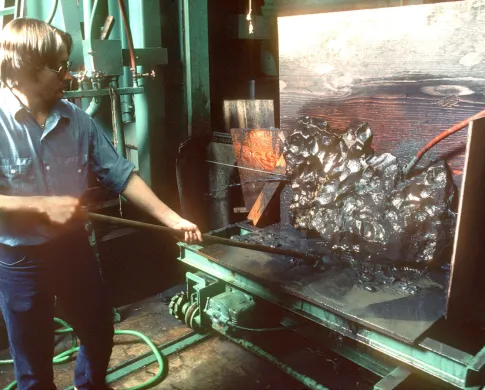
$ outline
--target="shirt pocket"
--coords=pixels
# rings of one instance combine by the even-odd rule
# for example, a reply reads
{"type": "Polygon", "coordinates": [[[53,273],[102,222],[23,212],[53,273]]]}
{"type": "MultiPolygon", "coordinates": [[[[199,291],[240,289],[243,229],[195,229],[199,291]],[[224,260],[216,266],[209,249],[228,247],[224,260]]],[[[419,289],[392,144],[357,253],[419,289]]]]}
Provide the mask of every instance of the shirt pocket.
{"type": "Polygon", "coordinates": [[[55,164],[49,176],[56,194],[75,196],[76,197],[80,196],[86,188],[88,168],[87,158],[83,156],[74,156],[72,157],[55,159],[55,164]]]}
{"type": "Polygon", "coordinates": [[[6,195],[34,195],[36,187],[33,166],[31,158],[18,158],[14,159],[0,159],[0,193],[6,195]]]}

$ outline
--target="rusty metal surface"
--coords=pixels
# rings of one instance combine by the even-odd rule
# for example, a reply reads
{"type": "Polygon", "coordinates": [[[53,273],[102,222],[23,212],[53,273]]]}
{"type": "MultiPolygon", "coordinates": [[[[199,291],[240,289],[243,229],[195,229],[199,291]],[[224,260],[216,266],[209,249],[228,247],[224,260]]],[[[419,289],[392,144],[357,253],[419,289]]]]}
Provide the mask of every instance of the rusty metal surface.
{"type": "Polygon", "coordinates": [[[407,343],[413,343],[443,315],[445,310],[445,291],[446,279],[445,274],[431,273],[417,281],[421,291],[418,295],[408,294],[385,285],[375,292],[366,291],[358,282],[351,268],[331,269],[324,272],[316,272],[308,266],[291,267],[291,260],[287,257],[220,245],[212,245],[197,251],[202,255],[219,264],[235,272],[242,274],[263,285],[287,293],[289,298],[296,297],[336,313],[354,322],[386,334],[407,343]]]}

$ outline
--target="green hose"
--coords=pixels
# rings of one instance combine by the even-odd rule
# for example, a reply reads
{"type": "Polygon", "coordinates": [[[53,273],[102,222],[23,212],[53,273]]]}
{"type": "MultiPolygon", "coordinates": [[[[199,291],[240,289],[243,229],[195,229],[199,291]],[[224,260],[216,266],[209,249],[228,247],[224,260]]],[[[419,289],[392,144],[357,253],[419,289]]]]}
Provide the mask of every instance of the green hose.
{"type": "MultiPolygon", "coordinates": [[[[114,335],[129,335],[141,338],[150,348],[155,356],[159,366],[157,374],[152,378],[144,383],[127,389],[128,390],[138,390],[145,389],[156,383],[165,375],[167,367],[164,363],[162,356],[157,347],[153,344],[149,338],[142,333],[130,330],[115,330],[114,335]]],[[[55,322],[63,326],[64,327],[55,331],[56,334],[70,333],[72,338],[72,344],[71,348],[57,355],[53,359],[53,364],[59,364],[64,363],[71,360],[73,354],[79,351],[79,347],[77,343],[77,338],[74,333],[72,328],[64,321],[58,318],[54,318],[55,322]]],[[[16,381],[14,381],[3,390],[12,390],[16,388],[16,381]]],[[[0,365],[9,364],[13,364],[13,360],[0,360],[0,365]]]]}

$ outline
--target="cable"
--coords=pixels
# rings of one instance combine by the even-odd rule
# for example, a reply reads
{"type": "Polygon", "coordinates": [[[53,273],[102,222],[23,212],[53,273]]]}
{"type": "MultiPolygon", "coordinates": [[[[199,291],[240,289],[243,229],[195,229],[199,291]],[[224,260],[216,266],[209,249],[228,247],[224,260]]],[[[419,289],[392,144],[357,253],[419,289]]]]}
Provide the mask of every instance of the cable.
{"type": "Polygon", "coordinates": [[[51,24],[53,20],[57,10],[58,6],[58,0],[54,0],[51,11],[49,15],[45,21],[47,24],[51,24]]]}
{"type": "MultiPolygon", "coordinates": [[[[148,337],[143,334],[142,333],[130,330],[115,330],[114,335],[127,335],[139,337],[149,346],[156,358],[159,368],[157,373],[154,377],[143,383],[126,389],[129,390],[139,390],[148,388],[161,379],[166,373],[167,367],[164,362],[161,353],[148,337]]],[[[54,318],[55,321],[64,327],[56,330],[55,333],[58,334],[70,333],[72,338],[72,344],[71,348],[61,353],[54,357],[53,362],[55,364],[60,364],[69,361],[74,353],[78,352],[79,348],[76,337],[72,328],[64,321],[58,318],[54,318]]],[[[14,381],[3,390],[12,390],[16,388],[16,381],[14,381]]],[[[13,364],[13,360],[0,360],[0,365],[13,364]]]]}
{"type": "Polygon", "coordinates": [[[456,124],[444,131],[425,145],[416,155],[411,161],[404,169],[404,177],[407,177],[420,160],[425,153],[439,142],[444,139],[467,126],[472,121],[480,117],[485,116],[485,110],[480,112],[456,124]]]}
{"type": "Polygon", "coordinates": [[[241,186],[248,184],[255,183],[264,182],[264,183],[285,182],[289,182],[290,180],[286,178],[276,179],[270,179],[250,180],[245,182],[230,184],[223,188],[217,189],[214,190],[205,194],[205,195],[212,196],[217,193],[220,192],[225,191],[229,188],[231,188],[241,186]]]}

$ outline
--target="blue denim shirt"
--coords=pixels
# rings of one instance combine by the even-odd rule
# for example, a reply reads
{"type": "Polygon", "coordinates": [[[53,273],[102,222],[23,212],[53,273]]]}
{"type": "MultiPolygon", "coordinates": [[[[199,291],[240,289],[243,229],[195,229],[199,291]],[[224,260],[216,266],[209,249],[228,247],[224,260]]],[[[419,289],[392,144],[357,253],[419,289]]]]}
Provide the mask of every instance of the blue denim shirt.
{"type": "MultiPolygon", "coordinates": [[[[44,130],[40,127],[34,118],[9,89],[3,87],[0,91],[0,194],[14,196],[38,196],[67,195],[79,198],[88,187],[88,173],[93,171],[101,185],[117,193],[122,192],[134,167],[132,163],[119,156],[110,141],[89,115],[70,102],[63,100],[56,103],[47,119],[44,130]]],[[[0,214],[0,243],[11,246],[24,245],[35,245],[44,243],[57,236],[67,228],[53,226],[41,218],[34,219],[32,215],[5,212],[0,214]]]]}

